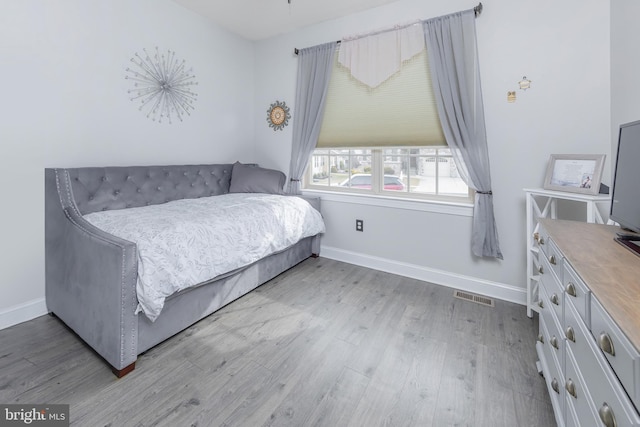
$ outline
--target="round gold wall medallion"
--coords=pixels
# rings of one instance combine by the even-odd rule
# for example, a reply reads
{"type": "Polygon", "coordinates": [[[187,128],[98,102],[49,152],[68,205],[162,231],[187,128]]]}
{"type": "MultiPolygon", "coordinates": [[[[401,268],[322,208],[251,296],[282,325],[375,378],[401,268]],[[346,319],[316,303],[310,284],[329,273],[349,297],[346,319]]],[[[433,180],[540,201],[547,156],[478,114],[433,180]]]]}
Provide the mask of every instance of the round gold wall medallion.
{"type": "Polygon", "coordinates": [[[285,120],[285,112],[283,108],[278,106],[272,109],[270,115],[272,123],[276,125],[281,125],[285,120]]]}
{"type": "Polygon", "coordinates": [[[274,131],[281,130],[288,125],[288,121],[291,117],[289,110],[285,102],[276,101],[275,103],[271,104],[267,112],[267,121],[269,125],[274,131]]]}

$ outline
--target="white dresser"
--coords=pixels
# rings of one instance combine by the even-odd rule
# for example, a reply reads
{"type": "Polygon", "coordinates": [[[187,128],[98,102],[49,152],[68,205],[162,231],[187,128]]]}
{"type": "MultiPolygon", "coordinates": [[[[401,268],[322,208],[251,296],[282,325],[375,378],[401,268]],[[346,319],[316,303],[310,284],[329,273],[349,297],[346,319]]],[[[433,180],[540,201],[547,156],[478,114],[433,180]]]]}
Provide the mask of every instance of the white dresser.
{"type": "Polygon", "coordinates": [[[527,214],[526,218],[527,266],[527,317],[533,317],[533,312],[539,312],[537,307],[539,280],[538,246],[533,236],[538,234],[539,220],[543,218],[558,219],[558,203],[567,201],[572,203],[576,203],[584,209],[586,222],[603,224],[607,221],[602,212],[608,211],[611,201],[610,196],[601,194],[595,195],[547,190],[539,188],[525,188],[526,210],[527,214]]]}
{"type": "Polygon", "coordinates": [[[538,301],[539,329],[537,352],[559,426],[640,426],[640,353],[640,258],[612,240],[617,227],[573,221],[542,219],[535,239],[538,245],[539,279],[538,301]]]}

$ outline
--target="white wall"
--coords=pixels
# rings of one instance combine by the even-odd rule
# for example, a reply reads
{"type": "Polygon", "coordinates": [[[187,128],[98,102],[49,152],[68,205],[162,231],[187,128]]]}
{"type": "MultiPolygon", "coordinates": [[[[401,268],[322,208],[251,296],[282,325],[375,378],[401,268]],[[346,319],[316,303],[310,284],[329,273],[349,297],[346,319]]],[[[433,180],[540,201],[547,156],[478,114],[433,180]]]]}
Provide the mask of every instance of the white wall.
{"type": "Polygon", "coordinates": [[[0,141],[2,153],[0,180],[4,185],[0,218],[3,241],[0,252],[0,327],[44,313],[44,217],[43,184],[45,167],[58,167],[232,162],[236,160],[253,160],[254,44],[227,32],[168,0],[111,0],[104,2],[80,0],[3,0],[0,6],[0,73],[3,83],[0,111],[0,141]],[[145,48],[152,51],[157,45],[161,50],[172,49],[194,69],[199,85],[194,89],[198,94],[194,112],[182,122],[161,125],[145,118],[128,98],[129,82],[123,78],[131,56],[145,48]]]}
{"type": "Polygon", "coordinates": [[[633,0],[613,0],[611,4],[611,98],[612,151],[611,155],[615,157],[616,151],[619,126],[625,123],[640,120],[640,86],[637,79],[640,74],[640,55],[638,51],[638,40],[640,40],[640,27],[637,22],[640,15],[640,2],[633,0]]]}
{"type": "MultiPolygon", "coordinates": [[[[481,286],[487,283],[515,290],[519,300],[524,301],[522,289],[526,287],[525,212],[523,187],[542,187],[548,157],[553,153],[610,153],[610,139],[609,2],[598,0],[537,1],[485,0],[483,14],[476,20],[496,216],[504,261],[476,259],[469,252],[471,221],[469,217],[330,201],[323,202],[323,211],[327,220],[328,230],[323,240],[324,253],[396,271],[417,272],[416,276],[428,278],[467,278],[481,286]],[[507,91],[516,89],[516,83],[525,75],[534,82],[528,91],[517,90],[517,101],[513,105],[506,102],[507,91]],[[354,218],[365,219],[365,233],[354,232],[354,218]]],[[[257,43],[256,53],[256,117],[266,117],[266,108],[276,99],[287,101],[295,121],[296,58],[292,53],[294,47],[302,48],[419,19],[425,19],[470,8],[474,5],[460,0],[401,0],[391,4],[257,43]]],[[[288,171],[290,157],[292,125],[276,133],[260,120],[256,121],[256,149],[260,163],[288,171]]],[[[603,182],[611,183],[607,165],[603,182]]]]}

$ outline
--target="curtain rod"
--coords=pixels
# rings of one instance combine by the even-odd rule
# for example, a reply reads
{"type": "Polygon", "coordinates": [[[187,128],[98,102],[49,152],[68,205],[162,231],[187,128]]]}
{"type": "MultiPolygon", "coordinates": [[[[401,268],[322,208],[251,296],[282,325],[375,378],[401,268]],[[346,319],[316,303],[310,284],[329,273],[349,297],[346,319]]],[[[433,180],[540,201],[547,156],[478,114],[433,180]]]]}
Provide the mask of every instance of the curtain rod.
{"type": "MultiPolygon", "coordinates": [[[[480,2],[478,5],[473,8],[474,12],[476,18],[482,13],[483,7],[482,3],[480,2]]],[[[294,48],[294,54],[298,56],[299,50],[298,48],[294,48]]],[[[335,42],[338,44],[342,43],[341,42],[341,40],[339,40],[335,42]]],[[[412,25],[414,24],[409,24],[412,25]]]]}

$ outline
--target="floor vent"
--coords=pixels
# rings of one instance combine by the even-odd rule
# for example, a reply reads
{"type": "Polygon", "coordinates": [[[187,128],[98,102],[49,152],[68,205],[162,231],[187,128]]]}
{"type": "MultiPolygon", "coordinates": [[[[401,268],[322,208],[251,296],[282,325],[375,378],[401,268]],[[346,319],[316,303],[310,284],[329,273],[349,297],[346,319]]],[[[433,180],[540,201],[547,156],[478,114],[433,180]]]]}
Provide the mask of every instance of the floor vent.
{"type": "Polygon", "coordinates": [[[454,297],[457,298],[469,301],[483,305],[491,307],[495,306],[494,300],[491,298],[465,292],[458,290],[454,290],[454,297]]]}

